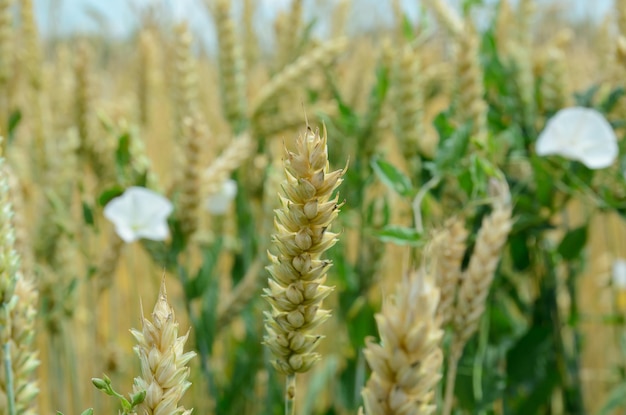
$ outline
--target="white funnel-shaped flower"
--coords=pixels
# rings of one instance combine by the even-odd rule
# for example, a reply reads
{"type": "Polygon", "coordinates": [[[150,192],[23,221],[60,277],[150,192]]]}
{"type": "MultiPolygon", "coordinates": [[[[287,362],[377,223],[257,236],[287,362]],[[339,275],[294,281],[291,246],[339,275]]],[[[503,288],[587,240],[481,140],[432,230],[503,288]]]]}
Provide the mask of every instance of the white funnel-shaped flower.
{"type": "Polygon", "coordinates": [[[593,109],[580,107],[562,109],[551,118],[537,140],[536,147],[536,153],[541,156],[550,155],[559,155],[571,160],[579,161],[591,169],[599,169],[608,167],[614,162],[618,155],[617,138],[611,126],[601,113],[593,109]]]}

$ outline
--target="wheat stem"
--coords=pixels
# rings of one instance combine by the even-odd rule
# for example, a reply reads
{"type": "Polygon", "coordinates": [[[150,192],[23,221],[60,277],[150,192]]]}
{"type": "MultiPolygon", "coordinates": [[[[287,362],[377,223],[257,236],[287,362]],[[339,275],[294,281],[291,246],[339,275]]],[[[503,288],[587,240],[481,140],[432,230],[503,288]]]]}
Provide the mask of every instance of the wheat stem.
{"type": "Polygon", "coordinates": [[[444,396],[442,415],[450,415],[452,408],[453,401],[454,395],[454,389],[458,365],[461,355],[462,347],[454,346],[450,351],[448,362],[448,366],[447,370],[445,391],[444,396]]]}
{"type": "Polygon", "coordinates": [[[295,415],[295,409],[296,387],[296,374],[294,373],[287,376],[286,380],[285,399],[285,415],[295,415]]]}

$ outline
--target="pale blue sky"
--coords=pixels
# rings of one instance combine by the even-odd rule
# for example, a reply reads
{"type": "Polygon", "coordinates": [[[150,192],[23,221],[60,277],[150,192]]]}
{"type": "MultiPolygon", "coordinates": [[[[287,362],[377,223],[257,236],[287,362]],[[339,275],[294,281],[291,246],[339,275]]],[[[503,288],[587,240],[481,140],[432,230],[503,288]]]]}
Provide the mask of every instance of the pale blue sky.
{"type": "MultiPolygon", "coordinates": [[[[77,31],[102,31],[115,36],[125,36],[139,23],[139,11],[150,5],[155,5],[173,18],[189,20],[194,32],[203,38],[205,45],[212,49],[214,34],[213,24],[204,11],[201,0],[35,0],[38,21],[43,34],[65,34],[77,31]],[[98,21],[104,22],[98,25],[98,21]]],[[[363,27],[384,25],[391,21],[390,0],[353,0],[352,21],[363,27]]],[[[563,5],[567,13],[574,17],[589,16],[595,19],[600,19],[613,7],[613,0],[537,0],[543,4],[557,2],[563,5]]],[[[288,6],[291,0],[257,0],[260,4],[257,18],[259,35],[263,39],[271,38],[272,27],[259,25],[263,22],[270,22],[278,10],[288,6]]],[[[316,3],[328,7],[337,0],[305,0],[305,6],[310,7],[306,14],[313,17],[315,12],[312,7],[316,3]]],[[[401,0],[407,12],[414,19],[418,13],[418,0],[401,0]]],[[[494,4],[498,0],[484,0],[488,4],[494,4]]],[[[459,0],[447,0],[458,6],[459,0]]],[[[242,2],[234,0],[235,5],[242,2]]]]}

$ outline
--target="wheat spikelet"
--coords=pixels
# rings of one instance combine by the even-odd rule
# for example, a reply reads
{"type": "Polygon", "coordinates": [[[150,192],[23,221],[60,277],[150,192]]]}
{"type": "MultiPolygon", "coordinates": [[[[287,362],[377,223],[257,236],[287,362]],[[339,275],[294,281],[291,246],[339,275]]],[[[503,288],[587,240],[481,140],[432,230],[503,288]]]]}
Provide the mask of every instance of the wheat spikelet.
{"type": "Polygon", "coordinates": [[[512,226],[510,196],[507,183],[495,180],[491,184],[495,198],[493,210],[483,221],[477,236],[475,246],[466,271],[463,276],[459,290],[453,321],[454,333],[450,348],[443,415],[447,415],[451,413],[457,365],[465,345],[477,330],[480,320],[485,309],[487,297],[505,244],[512,226]]]}
{"type": "Polygon", "coordinates": [[[543,107],[544,111],[554,112],[566,106],[568,98],[567,85],[568,78],[566,57],[563,49],[564,45],[571,36],[571,32],[567,31],[562,31],[556,35],[555,39],[549,44],[541,63],[541,94],[543,107]]]}
{"type": "Polygon", "coordinates": [[[189,332],[183,336],[178,337],[178,324],[175,318],[174,311],[168,302],[165,287],[165,281],[163,280],[158,298],[152,313],[152,320],[145,318],[142,313],[142,330],[131,329],[131,333],[138,343],[134,349],[139,357],[141,365],[141,376],[136,378],[133,386],[134,392],[146,391],[146,398],[137,408],[137,413],[148,415],[190,415],[192,410],[187,410],[177,405],[185,392],[191,385],[188,379],[190,370],[187,364],[195,355],[195,351],[184,353],[184,346],[189,336],[189,332]]]}
{"type": "MultiPolygon", "coordinates": [[[[293,108],[279,111],[275,114],[259,116],[256,120],[254,125],[255,135],[263,137],[272,137],[289,130],[293,130],[301,125],[302,117],[302,112],[293,108]]],[[[336,103],[332,102],[321,102],[311,109],[311,113],[318,114],[324,114],[328,116],[336,115],[337,109],[336,103]]]]}
{"type": "Polygon", "coordinates": [[[221,188],[223,184],[234,171],[246,160],[253,154],[256,148],[256,144],[247,133],[232,140],[228,146],[212,164],[203,173],[202,181],[203,193],[209,196],[218,192],[221,188]]]}
{"type": "Polygon", "coordinates": [[[434,389],[440,379],[440,368],[443,358],[440,344],[443,334],[437,316],[439,293],[431,277],[423,271],[410,273],[398,284],[395,296],[385,299],[381,312],[375,316],[381,340],[377,343],[368,338],[364,354],[373,372],[362,392],[366,415],[418,414],[423,415],[433,414],[436,409],[434,402],[434,389]]]}
{"type": "Polygon", "coordinates": [[[344,170],[329,172],[326,130],[322,134],[309,130],[297,138],[295,152],[286,152],[285,161],[286,180],[282,186],[281,208],[276,210],[275,233],[273,237],[273,245],[278,254],[270,254],[270,264],[267,268],[272,277],[268,281],[269,287],[264,290],[266,298],[273,308],[266,315],[266,334],[264,340],[276,358],[272,363],[277,370],[288,375],[287,400],[292,402],[295,392],[295,373],[306,372],[321,357],[314,350],[322,337],[312,331],[330,316],[330,311],[321,309],[323,299],[329,295],[332,289],[324,285],[330,261],[321,259],[322,253],[336,243],[336,234],[329,231],[330,224],[338,216],[339,208],[337,196],[332,197],[335,190],[341,182],[344,170]]]}
{"type": "Polygon", "coordinates": [[[90,53],[88,45],[83,41],[78,47],[74,70],[75,78],[74,105],[74,118],[80,140],[80,145],[79,150],[83,157],[87,153],[89,137],[91,128],[91,83],[89,70],[90,60],[90,53]]]}
{"type": "Polygon", "coordinates": [[[231,3],[230,0],[217,0],[214,11],[214,16],[218,34],[219,61],[220,75],[220,82],[222,97],[222,101],[224,113],[235,133],[240,132],[241,128],[240,124],[245,114],[246,93],[244,63],[240,46],[235,33],[235,24],[232,18],[230,8],[231,3]]]}
{"type": "Polygon", "coordinates": [[[45,146],[45,125],[47,124],[44,119],[43,89],[42,62],[37,29],[33,7],[32,0],[22,0],[20,18],[22,25],[21,37],[22,43],[20,50],[23,54],[22,61],[29,87],[26,97],[28,104],[24,106],[28,114],[27,116],[32,122],[32,132],[33,149],[32,153],[34,176],[40,179],[45,177],[45,173],[47,169],[47,152],[45,146]]]}
{"type": "Polygon", "coordinates": [[[297,55],[297,50],[300,32],[299,31],[303,24],[302,25],[303,0],[292,0],[289,12],[285,18],[285,24],[279,32],[277,60],[278,68],[281,68],[293,61],[297,55]]]}
{"type": "Polygon", "coordinates": [[[151,97],[152,93],[152,72],[155,65],[155,52],[156,46],[154,37],[151,31],[147,30],[142,30],[139,37],[138,72],[137,91],[137,95],[139,115],[139,120],[142,125],[147,125],[149,121],[151,97]]]}
{"type": "Polygon", "coordinates": [[[617,27],[620,35],[626,35],[626,0],[616,0],[614,4],[615,10],[615,14],[617,22],[617,27]]]}
{"type": "Polygon", "coordinates": [[[36,353],[33,349],[34,328],[37,303],[37,296],[30,282],[24,278],[19,269],[19,256],[15,250],[15,233],[12,225],[13,211],[9,198],[9,187],[3,166],[0,170],[0,343],[2,347],[0,354],[2,358],[3,366],[0,372],[0,413],[33,414],[34,400],[39,390],[31,376],[38,363],[36,353]]]}
{"type": "Polygon", "coordinates": [[[16,409],[16,415],[37,415],[37,404],[36,400],[39,390],[34,372],[40,363],[34,345],[36,318],[37,312],[38,294],[32,282],[21,275],[16,281],[14,294],[16,303],[10,314],[11,324],[11,354],[13,366],[16,409]]]}
{"type": "Polygon", "coordinates": [[[481,316],[484,310],[486,299],[498,264],[512,224],[511,217],[511,206],[503,201],[495,204],[493,212],[484,219],[477,237],[475,247],[472,253],[467,270],[460,286],[454,319],[456,343],[464,345],[476,331],[481,316]]]}
{"type": "Polygon", "coordinates": [[[267,83],[263,87],[257,94],[251,104],[249,112],[252,118],[257,114],[266,103],[280,92],[289,87],[299,82],[310,72],[320,66],[327,65],[343,51],[347,45],[346,39],[340,38],[325,43],[313,49],[300,57],[277,74],[267,83]]]}
{"type": "Polygon", "coordinates": [[[346,24],[349,18],[350,13],[352,4],[351,0],[339,0],[336,5],[332,13],[332,18],[331,29],[332,31],[331,38],[337,38],[343,35],[346,31],[346,24]]]}
{"type": "Polygon", "coordinates": [[[34,267],[34,261],[31,242],[29,236],[28,223],[24,215],[25,205],[22,185],[18,176],[8,163],[3,163],[1,167],[7,180],[9,195],[9,199],[13,208],[13,213],[12,224],[15,234],[15,249],[20,258],[20,267],[23,273],[28,276],[33,275],[34,267]]]}
{"type": "Polygon", "coordinates": [[[114,232],[110,232],[107,240],[106,247],[98,265],[97,281],[98,289],[101,292],[109,288],[112,284],[115,271],[119,262],[124,244],[123,240],[114,232]]]}
{"type": "Polygon", "coordinates": [[[175,28],[176,43],[175,48],[174,71],[175,69],[173,88],[174,88],[175,140],[178,141],[185,133],[185,119],[188,117],[193,117],[197,115],[198,87],[197,72],[190,48],[193,39],[186,23],[180,23],[175,28]]]}
{"type": "Polygon", "coordinates": [[[424,102],[420,60],[418,52],[415,47],[407,43],[402,48],[396,56],[395,77],[394,87],[397,119],[397,131],[400,143],[400,147],[405,159],[410,163],[410,170],[413,175],[420,172],[420,141],[424,139],[423,118],[424,102]]]}
{"type": "Polygon", "coordinates": [[[189,118],[186,121],[186,132],[184,138],[184,146],[185,162],[182,168],[183,172],[183,176],[180,186],[180,192],[178,202],[178,209],[182,233],[188,237],[194,234],[198,227],[199,209],[201,199],[200,186],[200,156],[202,151],[201,144],[206,138],[206,133],[198,120],[199,119],[189,118]]]}
{"type": "Polygon", "coordinates": [[[425,0],[426,5],[431,8],[440,24],[452,35],[457,38],[463,36],[464,28],[464,24],[461,18],[451,6],[444,0],[425,0]]]}
{"type": "Polygon", "coordinates": [[[479,59],[479,38],[474,28],[469,23],[463,37],[459,38],[459,43],[457,63],[457,74],[458,78],[457,95],[458,114],[462,123],[471,122],[474,141],[483,147],[486,143],[487,137],[487,106],[484,97],[483,71],[479,59]]]}
{"type": "Polygon", "coordinates": [[[42,79],[41,68],[41,54],[39,46],[38,34],[33,7],[32,0],[21,0],[20,19],[22,23],[22,39],[23,43],[22,47],[24,67],[28,77],[28,82],[35,91],[41,90],[41,83],[42,79]]]}
{"type": "Polygon", "coordinates": [[[90,166],[101,185],[108,185],[116,181],[115,160],[115,142],[112,136],[108,135],[100,137],[93,134],[93,101],[93,79],[90,71],[92,54],[88,43],[83,41],[79,44],[75,64],[74,121],[80,140],[78,153],[83,163],[90,166]]]}
{"type": "Polygon", "coordinates": [[[514,46],[513,43],[514,41],[512,33],[513,23],[513,13],[510,5],[509,0],[501,0],[499,3],[495,23],[495,28],[497,47],[498,53],[501,58],[507,58],[510,56],[511,50],[514,46]]]}
{"type": "Polygon", "coordinates": [[[244,0],[243,5],[243,15],[244,43],[243,41],[244,57],[247,70],[250,71],[256,63],[259,56],[257,36],[254,27],[254,20],[257,9],[256,7],[257,2],[253,0],[244,0]]]}
{"type": "Polygon", "coordinates": [[[459,218],[449,220],[444,228],[434,239],[433,253],[436,257],[436,282],[441,294],[441,297],[438,308],[438,315],[441,320],[441,325],[444,326],[452,321],[454,315],[457,291],[462,275],[462,264],[466,249],[466,241],[468,233],[464,226],[464,222],[459,218]]]}
{"type": "Polygon", "coordinates": [[[532,66],[533,46],[532,35],[532,19],[534,16],[535,5],[534,0],[521,0],[517,16],[518,20],[516,30],[516,41],[515,46],[511,52],[511,57],[515,66],[515,80],[517,87],[520,100],[523,120],[526,125],[532,125],[535,110],[534,93],[534,80],[532,66]]]}
{"type": "Polygon", "coordinates": [[[216,325],[218,330],[228,325],[255,296],[258,292],[260,284],[260,279],[259,277],[262,266],[261,261],[257,259],[250,265],[242,279],[237,285],[231,294],[224,300],[219,303],[217,311],[217,321],[216,325]]]}

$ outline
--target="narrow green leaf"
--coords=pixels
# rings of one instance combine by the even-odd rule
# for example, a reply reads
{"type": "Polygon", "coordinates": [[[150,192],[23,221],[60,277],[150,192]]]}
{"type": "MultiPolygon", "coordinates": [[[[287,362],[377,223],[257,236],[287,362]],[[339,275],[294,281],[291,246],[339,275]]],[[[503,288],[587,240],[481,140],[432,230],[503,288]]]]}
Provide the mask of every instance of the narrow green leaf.
{"type": "Polygon", "coordinates": [[[465,154],[469,143],[471,130],[469,125],[465,125],[460,128],[455,130],[451,136],[445,138],[440,145],[437,151],[434,162],[438,172],[444,172],[449,170],[459,163],[465,154]]]}
{"type": "Polygon", "coordinates": [[[615,410],[621,407],[626,407],[626,383],[622,383],[624,384],[619,385],[612,390],[603,407],[599,411],[598,415],[608,415],[613,414],[615,410]]]}
{"type": "Polygon", "coordinates": [[[116,152],[116,164],[119,169],[123,170],[129,164],[131,160],[130,147],[130,133],[124,133],[118,137],[118,146],[116,152]]]}
{"type": "Polygon", "coordinates": [[[124,189],[119,186],[115,186],[113,187],[105,190],[99,195],[98,200],[98,204],[101,206],[105,206],[113,199],[119,196],[124,193],[124,189]]]}
{"type": "Polygon", "coordinates": [[[85,224],[92,226],[95,224],[93,210],[91,206],[87,203],[83,201],[82,204],[83,217],[85,224]]]}
{"type": "Polygon", "coordinates": [[[410,197],[415,193],[411,183],[410,179],[407,177],[393,165],[379,158],[374,158],[371,163],[373,170],[378,177],[385,185],[399,194],[406,197],[410,197]]]}
{"type": "Polygon", "coordinates": [[[399,245],[421,246],[422,242],[422,235],[413,228],[402,227],[395,225],[388,225],[374,232],[375,236],[384,242],[390,242],[399,245]]]}
{"type": "Polygon", "coordinates": [[[94,408],[89,408],[85,410],[80,414],[83,415],[93,415],[94,410],[92,409],[94,408]]]}
{"type": "Polygon", "coordinates": [[[571,230],[564,236],[558,247],[558,253],[566,260],[573,260],[579,256],[587,241],[587,227],[585,224],[584,226],[571,230]]]}
{"type": "Polygon", "coordinates": [[[20,110],[18,109],[17,109],[11,113],[9,117],[8,124],[8,143],[10,144],[14,141],[15,135],[15,131],[20,123],[20,122],[22,118],[22,114],[20,110]]]}

